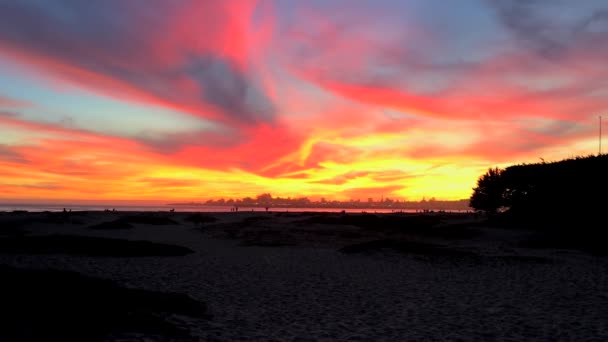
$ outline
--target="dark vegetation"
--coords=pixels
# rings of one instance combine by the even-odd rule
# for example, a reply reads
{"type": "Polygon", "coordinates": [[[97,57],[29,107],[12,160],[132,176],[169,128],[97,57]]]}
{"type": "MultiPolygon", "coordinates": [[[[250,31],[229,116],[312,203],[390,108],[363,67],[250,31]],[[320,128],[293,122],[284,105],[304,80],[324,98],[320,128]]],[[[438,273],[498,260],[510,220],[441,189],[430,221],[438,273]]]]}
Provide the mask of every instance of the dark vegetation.
{"type": "Polygon", "coordinates": [[[156,292],[122,287],[112,281],[88,277],[76,273],[52,270],[29,270],[0,265],[0,320],[2,324],[0,331],[0,341],[100,341],[110,337],[120,337],[135,333],[158,337],[163,339],[194,340],[185,329],[179,327],[167,320],[170,315],[177,314],[204,319],[208,318],[206,304],[196,301],[185,294],[156,292]]]}
{"type": "Polygon", "coordinates": [[[4,214],[0,223],[0,225],[10,225],[14,227],[23,227],[28,225],[37,224],[83,224],[87,214],[87,212],[38,212],[16,211],[4,214]]]}
{"type": "Polygon", "coordinates": [[[381,215],[371,214],[337,214],[335,215],[324,215],[312,216],[298,222],[300,225],[321,224],[336,226],[347,225],[358,227],[366,231],[370,231],[381,232],[387,234],[412,234],[429,237],[448,238],[469,238],[477,235],[479,231],[473,228],[471,224],[459,225],[461,224],[442,224],[454,217],[463,217],[463,214],[423,214],[419,215],[407,214],[385,214],[381,215]]]}
{"type": "Polygon", "coordinates": [[[119,219],[125,222],[133,224],[157,225],[176,225],[180,223],[168,217],[164,216],[153,215],[147,214],[141,214],[139,215],[126,216],[119,219]]]}
{"type": "Polygon", "coordinates": [[[280,215],[287,218],[289,221],[273,219],[278,215],[261,215],[249,216],[238,222],[209,225],[204,231],[217,237],[240,240],[242,245],[274,247],[287,246],[316,246],[335,247],[383,239],[395,239],[426,240],[441,239],[454,240],[471,238],[479,236],[480,231],[475,225],[474,215],[461,213],[455,214],[444,213],[422,214],[356,214],[334,213],[289,213],[280,215]]]}
{"type": "Polygon", "coordinates": [[[272,218],[268,216],[253,216],[245,218],[241,221],[240,225],[245,227],[254,226],[260,223],[266,221],[268,221],[272,218]]]}
{"type": "Polygon", "coordinates": [[[401,228],[405,227],[410,228],[428,227],[438,223],[441,221],[440,217],[428,215],[409,215],[405,216],[397,215],[387,215],[379,216],[375,214],[357,214],[341,215],[337,214],[333,215],[313,216],[301,221],[300,224],[316,224],[339,225],[351,225],[367,229],[388,229],[401,228]]]}
{"type": "Polygon", "coordinates": [[[109,238],[66,235],[48,235],[44,236],[10,236],[0,238],[0,254],[59,254],[89,256],[126,257],[161,256],[181,256],[193,253],[193,251],[188,248],[180,246],[146,241],[138,241],[109,238]]]}
{"type": "Polygon", "coordinates": [[[207,215],[203,215],[199,213],[197,213],[189,216],[184,219],[185,221],[200,225],[207,223],[212,223],[217,221],[217,218],[207,215]]]}
{"type": "Polygon", "coordinates": [[[510,166],[503,170],[495,168],[480,177],[470,200],[470,207],[492,213],[507,208],[510,215],[531,218],[539,217],[539,214],[559,214],[560,221],[564,218],[598,216],[605,205],[601,198],[608,189],[608,155],[581,157],[548,163],[523,164],[510,166]]]}
{"type": "Polygon", "coordinates": [[[26,210],[14,210],[10,213],[15,214],[24,214],[29,212],[26,210]]]}
{"type": "MultiPolygon", "coordinates": [[[[245,218],[239,222],[215,225],[211,227],[212,234],[219,237],[240,240],[242,246],[254,246],[275,247],[290,246],[297,245],[291,232],[288,228],[278,225],[272,220],[272,216],[267,215],[265,216],[260,215],[258,216],[250,216],[245,218]]],[[[208,231],[208,229],[203,230],[208,231]]]]}
{"type": "Polygon", "coordinates": [[[82,224],[84,219],[88,213],[86,212],[79,211],[77,212],[44,212],[34,220],[39,223],[56,224],[82,224]]]}
{"type": "Polygon", "coordinates": [[[470,200],[470,205],[477,210],[484,211],[489,215],[488,224],[498,226],[530,229],[540,232],[531,240],[523,243],[531,247],[576,248],[592,252],[596,254],[608,254],[608,250],[605,246],[608,241],[608,233],[606,229],[605,197],[608,192],[608,155],[580,157],[555,162],[515,165],[502,169],[491,169],[479,178],[470,200]]]}
{"type": "Polygon", "coordinates": [[[96,230],[122,230],[129,229],[133,228],[133,225],[126,220],[118,219],[116,220],[99,223],[91,226],[89,228],[96,230]]]}
{"type": "Polygon", "coordinates": [[[97,230],[114,230],[129,229],[133,228],[133,224],[158,225],[178,225],[178,222],[168,217],[155,215],[151,214],[142,214],[138,215],[134,215],[121,217],[115,220],[101,223],[93,225],[89,228],[97,230]]]}

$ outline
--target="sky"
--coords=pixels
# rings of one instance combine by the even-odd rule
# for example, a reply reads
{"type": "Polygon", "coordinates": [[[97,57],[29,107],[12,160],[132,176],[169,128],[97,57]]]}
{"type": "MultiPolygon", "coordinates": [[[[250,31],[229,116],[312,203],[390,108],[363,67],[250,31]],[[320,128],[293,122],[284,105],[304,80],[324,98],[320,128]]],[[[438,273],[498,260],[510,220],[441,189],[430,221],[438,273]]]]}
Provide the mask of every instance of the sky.
{"type": "Polygon", "coordinates": [[[285,197],[329,198],[338,200],[380,198],[418,200],[431,197],[447,200],[469,198],[478,177],[490,168],[598,153],[599,115],[608,114],[608,3],[604,0],[463,0],[455,1],[433,0],[222,0],[129,0],[8,0],[0,2],[0,200],[197,200],[253,196],[264,193],[285,197]]]}

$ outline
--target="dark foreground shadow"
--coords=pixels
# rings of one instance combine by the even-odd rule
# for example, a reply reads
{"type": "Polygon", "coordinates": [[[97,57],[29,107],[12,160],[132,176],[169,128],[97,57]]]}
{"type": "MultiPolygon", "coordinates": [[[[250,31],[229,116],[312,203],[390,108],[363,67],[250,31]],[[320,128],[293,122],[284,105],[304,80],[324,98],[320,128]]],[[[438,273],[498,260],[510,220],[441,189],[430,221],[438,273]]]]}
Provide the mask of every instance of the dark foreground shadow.
{"type": "Polygon", "coordinates": [[[592,214],[563,212],[539,213],[525,215],[515,212],[507,212],[491,216],[486,222],[487,226],[524,232],[517,247],[540,249],[555,249],[574,250],[595,256],[608,256],[608,247],[606,243],[608,239],[608,232],[605,228],[605,217],[600,215],[604,212],[592,214]]]}
{"type": "Polygon", "coordinates": [[[194,253],[191,249],[181,246],[145,241],[138,241],[108,238],[69,235],[48,235],[44,236],[17,236],[0,238],[0,254],[60,254],[90,256],[123,257],[164,256],[181,256],[194,253]]]}
{"type": "Polygon", "coordinates": [[[379,232],[391,234],[410,234],[432,238],[463,239],[471,238],[479,235],[479,231],[473,228],[471,224],[445,224],[444,222],[463,215],[457,215],[445,214],[441,215],[417,214],[384,214],[380,215],[370,214],[353,214],[341,215],[337,214],[335,215],[321,215],[311,216],[298,222],[299,225],[321,224],[335,226],[340,226],[349,225],[359,227],[368,232],[379,232]]]}
{"type": "Polygon", "coordinates": [[[163,340],[193,340],[188,331],[169,322],[166,317],[175,314],[208,320],[206,305],[183,294],[155,292],[121,287],[112,281],[87,277],[76,273],[52,270],[29,270],[0,265],[0,320],[2,327],[0,334],[0,341],[99,341],[112,336],[118,337],[127,334],[141,334],[157,336],[163,340]]]}
{"type": "Polygon", "coordinates": [[[433,257],[443,257],[460,258],[464,257],[471,258],[476,258],[479,256],[472,252],[450,248],[442,245],[404,240],[390,239],[382,239],[345,246],[338,251],[348,254],[359,253],[367,253],[380,251],[384,249],[394,250],[400,253],[420,256],[433,257]]]}
{"type": "Polygon", "coordinates": [[[137,214],[139,215],[126,216],[119,219],[119,220],[133,224],[159,225],[178,225],[178,222],[168,217],[156,215],[142,214],[137,214]]]}
{"type": "Polygon", "coordinates": [[[133,225],[127,221],[122,219],[118,219],[116,220],[103,222],[96,224],[90,226],[89,228],[95,230],[119,230],[132,229],[133,225]]]}
{"type": "Polygon", "coordinates": [[[207,223],[212,223],[217,221],[217,218],[214,217],[209,215],[203,215],[199,213],[194,214],[190,215],[184,219],[184,221],[193,223],[199,225],[201,225],[207,223]]]}
{"type": "Polygon", "coordinates": [[[375,253],[387,250],[391,250],[401,254],[424,258],[428,260],[441,260],[464,261],[470,263],[519,264],[534,264],[539,265],[554,264],[553,260],[548,258],[535,256],[523,255],[482,255],[471,251],[450,247],[444,245],[398,239],[382,239],[378,240],[348,245],[338,250],[346,254],[351,254],[362,253],[366,254],[375,253]]]}
{"type": "Polygon", "coordinates": [[[170,218],[163,216],[144,214],[139,214],[137,215],[133,215],[121,217],[117,219],[110,221],[100,223],[90,226],[91,229],[100,230],[114,230],[129,229],[133,228],[133,224],[153,225],[157,226],[162,225],[178,225],[178,222],[170,218]]]}
{"type": "Polygon", "coordinates": [[[602,231],[598,227],[599,232],[586,233],[586,232],[577,234],[573,232],[562,231],[548,232],[536,232],[520,242],[520,246],[525,248],[546,249],[556,249],[575,250],[592,255],[604,257],[608,255],[608,247],[605,245],[608,240],[608,233],[602,231]]]}

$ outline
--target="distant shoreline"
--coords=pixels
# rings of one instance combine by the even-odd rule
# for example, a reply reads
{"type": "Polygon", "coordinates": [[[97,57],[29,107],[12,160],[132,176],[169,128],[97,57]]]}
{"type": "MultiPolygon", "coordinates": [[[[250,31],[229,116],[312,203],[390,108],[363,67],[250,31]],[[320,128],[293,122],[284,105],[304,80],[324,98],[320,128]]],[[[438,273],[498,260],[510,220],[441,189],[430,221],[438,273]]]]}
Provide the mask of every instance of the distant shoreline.
{"type": "MultiPolygon", "coordinates": [[[[101,212],[109,210],[115,210],[121,212],[167,212],[173,210],[177,212],[196,212],[219,213],[228,213],[232,212],[233,206],[220,206],[200,205],[196,206],[171,204],[150,206],[128,206],[120,205],[116,206],[108,205],[71,205],[67,204],[47,205],[23,204],[2,204],[0,207],[0,212],[8,213],[17,211],[30,212],[61,212],[64,208],[69,211],[78,212],[101,212]]],[[[453,209],[433,208],[431,207],[423,209],[417,208],[372,208],[366,207],[356,208],[334,207],[268,207],[268,212],[316,212],[339,213],[343,211],[347,213],[374,213],[378,214],[395,213],[447,212],[450,213],[464,213],[474,211],[470,208],[466,209],[453,209]]],[[[265,212],[267,207],[261,206],[238,206],[238,212],[265,212]]]]}
{"type": "Polygon", "coordinates": [[[468,200],[462,200],[458,201],[436,201],[395,203],[365,202],[314,202],[306,204],[291,204],[243,203],[210,204],[197,202],[173,203],[168,203],[167,206],[186,207],[223,207],[232,208],[236,207],[243,208],[267,208],[276,210],[289,209],[335,209],[340,210],[344,209],[359,210],[392,210],[396,211],[403,210],[431,210],[436,211],[440,210],[451,211],[469,211],[474,210],[468,206],[468,200]]]}

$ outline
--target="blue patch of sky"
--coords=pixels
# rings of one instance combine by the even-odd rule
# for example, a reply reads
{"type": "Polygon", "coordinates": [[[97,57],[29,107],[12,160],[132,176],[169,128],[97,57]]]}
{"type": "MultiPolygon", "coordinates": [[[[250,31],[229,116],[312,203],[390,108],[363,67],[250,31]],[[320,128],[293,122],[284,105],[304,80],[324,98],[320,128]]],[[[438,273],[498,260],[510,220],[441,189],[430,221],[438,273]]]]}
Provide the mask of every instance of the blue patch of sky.
{"type": "Polygon", "coordinates": [[[130,137],[136,137],[143,133],[150,134],[169,134],[193,132],[217,129],[216,124],[203,118],[198,117],[166,108],[143,104],[123,101],[102,95],[98,95],[90,91],[70,85],[52,85],[34,78],[31,73],[19,72],[19,66],[4,59],[0,64],[0,95],[13,99],[30,102],[35,106],[23,107],[18,109],[19,117],[26,120],[43,123],[67,125],[71,128],[79,128],[101,133],[130,137]]]}
{"type": "Polygon", "coordinates": [[[314,23],[307,23],[307,16],[298,17],[298,12],[312,6],[314,13],[333,23],[343,31],[337,32],[345,39],[354,36],[372,42],[368,51],[362,51],[365,55],[354,58],[365,58],[366,68],[356,73],[340,72],[340,66],[336,65],[334,70],[328,70],[329,74],[336,74],[340,80],[363,85],[395,87],[421,94],[435,94],[449,88],[462,77],[467,77],[467,71],[469,67],[505,52],[509,35],[487,2],[482,0],[461,0],[454,2],[421,0],[337,1],[330,2],[318,0],[304,2],[280,2],[280,10],[283,17],[279,16],[279,27],[286,28],[296,25],[299,30],[313,30],[314,23]]]}

